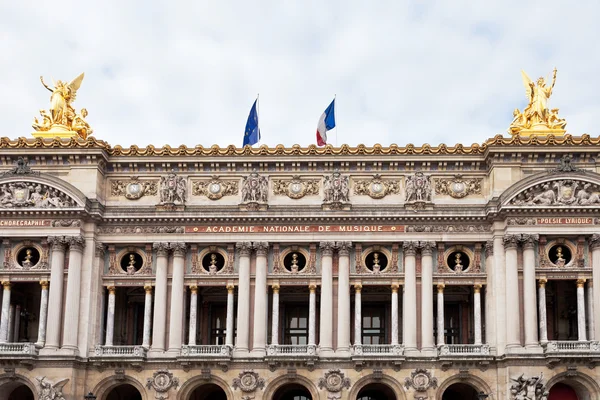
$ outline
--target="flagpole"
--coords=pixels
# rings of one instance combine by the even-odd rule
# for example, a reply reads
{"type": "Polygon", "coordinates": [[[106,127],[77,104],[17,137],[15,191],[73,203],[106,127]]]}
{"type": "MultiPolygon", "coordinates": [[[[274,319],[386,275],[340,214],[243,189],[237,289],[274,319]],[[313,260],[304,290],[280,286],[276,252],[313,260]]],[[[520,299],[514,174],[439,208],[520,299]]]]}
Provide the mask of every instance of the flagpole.
{"type": "MultiPolygon", "coordinates": [[[[336,130],[335,147],[339,146],[338,145],[338,141],[337,143],[338,135],[338,122],[336,119],[336,130]]],[[[335,103],[336,99],[336,94],[334,94],[334,115],[337,114],[337,103],[335,103]]]]}
{"type": "Polygon", "coordinates": [[[258,137],[258,144],[260,148],[260,141],[261,137],[260,132],[260,125],[259,106],[259,93],[257,93],[257,101],[256,99],[257,107],[257,119],[258,137]]]}

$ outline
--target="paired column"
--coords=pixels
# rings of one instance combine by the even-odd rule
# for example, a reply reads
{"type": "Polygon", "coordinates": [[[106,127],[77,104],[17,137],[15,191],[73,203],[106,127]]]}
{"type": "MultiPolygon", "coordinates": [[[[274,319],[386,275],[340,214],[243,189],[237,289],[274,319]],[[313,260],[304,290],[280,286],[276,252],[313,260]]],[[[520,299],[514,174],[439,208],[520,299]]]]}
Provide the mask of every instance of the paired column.
{"type": "Polygon", "coordinates": [[[272,332],[271,345],[278,345],[279,333],[279,295],[280,285],[273,285],[272,288],[273,292],[272,303],[272,332]]]}
{"type": "Polygon", "coordinates": [[[548,342],[547,327],[547,321],[546,298],[546,294],[545,287],[548,280],[543,278],[538,280],[538,302],[539,324],[539,339],[542,344],[548,342]]]}
{"type": "Polygon", "coordinates": [[[421,328],[421,343],[422,351],[426,352],[433,353],[434,349],[433,318],[433,258],[432,253],[435,246],[435,242],[421,242],[421,328]]]}
{"type": "Polygon", "coordinates": [[[192,346],[196,345],[197,323],[197,309],[198,304],[197,293],[198,289],[196,285],[190,285],[190,309],[189,328],[189,332],[188,345],[192,346]]]}
{"type": "Polygon", "coordinates": [[[231,348],[233,348],[234,320],[234,285],[228,283],[227,288],[227,304],[226,327],[226,333],[225,344],[231,348]]]}
{"type": "Polygon", "coordinates": [[[38,338],[36,343],[36,347],[44,347],[46,339],[46,327],[48,307],[48,296],[49,282],[44,280],[45,281],[40,281],[41,291],[41,298],[39,315],[38,338]]]}
{"type": "Polygon", "coordinates": [[[60,346],[60,342],[62,314],[63,309],[62,307],[64,276],[65,252],[67,242],[65,237],[61,236],[48,237],[48,242],[52,250],[50,262],[51,273],[50,280],[51,284],[49,290],[47,326],[46,339],[45,348],[57,350],[60,346]]]}
{"type": "Polygon", "coordinates": [[[589,313],[593,313],[593,317],[590,322],[593,320],[595,336],[595,339],[600,339],[600,234],[594,234],[589,241],[589,246],[591,250],[592,278],[593,282],[593,302],[595,306],[589,313]]]}
{"type": "MultiPolygon", "coordinates": [[[[535,266],[535,245],[539,239],[538,235],[523,235],[523,295],[525,335],[525,347],[539,347],[538,336],[538,322],[536,302],[536,289],[535,266]]],[[[514,286],[516,294],[518,292],[518,286],[514,286]]],[[[518,311],[515,313],[518,315],[518,311]]]]}
{"type": "Polygon", "coordinates": [[[481,298],[481,291],[482,285],[476,284],[474,287],[474,345],[482,345],[482,331],[481,298]]]}
{"type": "Polygon", "coordinates": [[[63,339],[62,348],[70,349],[77,352],[79,319],[80,309],[81,287],[81,266],[85,241],[83,236],[68,237],[69,249],[69,259],[67,285],[67,291],[65,301],[65,315],[63,327],[63,339]]]}
{"type": "Polygon", "coordinates": [[[0,320],[0,343],[4,343],[8,342],[9,336],[9,324],[11,289],[11,283],[8,281],[2,281],[3,291],[3,296],[1,313],[0,320]]]}
{"type": "Polygon", "coordinates": [[[511,288],[511,293],[506,295],[506,337],[507,347],[520,347],[520,340],[519,289],[518,271],[517,260],[517,250],[519,238],[515,235],[506,235],[504,238],[504,243],[506,266],[505,270],[506,288],[511,288]]]}
{"type": "Polygon", "coordinates": [[[357,347],[362,346],[362,313],[361,296],[362,284],[354,284],[355,294],[355,320],[354,327],[355,331],[354,336],[354,346],[357,347]]]}
{"type": "Polygon", "coordinates": [[[255,295],[254,300],[253,342],[251,355],[263,357],[266,353],[267,333],[266,334],[268,321],[267,316],[268,305],[267,302],[268,293],[267,284],[267,262],[268,242],[255,242],[254,247],[256,251],[255,295]]]}
{"type": "MultiPolygon", "coordinates": [[[[494,314],[496,330],[495,341],[496,351],[499,356],[505,354],[507,341],[506,316],[506,276],[505,271],[506,263],[504,245],[504,238],[499,231],[495,231],[493,241],[493,269],[491,273],[493,277],[493,296],[487,299],[494,302],[494,314]]],[[[490,274],[490,270],[486,273],[490,274]]]]}
{"type": "Polygon", "coordinates": [[[250,242],[241,242],[236,244],[240,258],[239,265],[237,316],[237,332],[236,343],[234,351],[234,356],[243,357],[248,355],[249,347],[249,326],[250,304],[250,256],[252,247],[250,242]]]}
{"type": "Polygon", "coordinates": [[[322,271],[321,286],[320,338],[319,343],[319,354],[326,357],[333,356],[333,273],[332,269],[333,261],[332,259],[334,246],[332,242],[320,242],[321,254],[321,267],[322,271]]]}
{"type": "Polygon", "coordinates": [[[404,261],[405,283],[404,287],[403,310],[403,341],[406,352],[417,351],[417,325],[416,306],[417,302],[416,289],[416,252],[417,242],[403,242],[404,261]]]}
{"type": "Polygon", "coordinates": [[[392,284],[391,287],[392,292],[391,297],[391,345],[395,346],[399,344],[399,319],[398,300],[398,296],[399,284],[392,284]]]}
{"type": "Polygon", "coordinates": [[[445,334],[444,329],[445,331],[444,306],[444,292],[445,284],[438,284],[437,287],[437,347],[445,345],[445,334]]]}
{"type": "Polygon", "coordinates": [[[146,348],[150,348],[150,341],[152,326],[152,321],[151,317],[152,313],[152,287],[153,286],[149,285],[144,286],[145,294],[144,313],[143,336],[142,346],[146,348]]]}
{"type": "Polygon", "coordinates": [[[155,288],[155,296],[153,322],[152,335],[152,346],[151,351],[160,353],[165,351],[166,327],[167,287],[167,278],[168,252],[169,248],[168,243],[160,242],[152,244],[157,254],[155,288]]]}
{"type": "Polygon", "coordinates": [[[309,284],[309,323],[308,340],[308,344],[309,348],[316,347],[316,284],[309,284]]]}
{"type": "Polygon", "coordinates": [[[115,306],[115,297],[116,287],[112,286],[107,287],[108,291],[108,299],[107,316],[106,331],[105,346],[113,346],[114,330],[115,306]]]}
{"type": "Polygon", "coordinates": [[[169,339],[168,351],[173,354],[178,354],[181,350],[183,339],[183,322],[182,318],[184,314],[184,296],[185,292],[184,281],[186,245],[187,244],[179,242],[170,244],[173,251],[173,263],[171,293],[170,314],[169,339]]]}
{"type": "Polygon", "coordinates": [[[336,353],[340,356],[348,357],[351,355],[350,348],[350,274],[350,261],[349,254],[352,244],[351,242],[337,242],[339,260],[338,285],[338,308],[337,331],[338,335],[337,340],[337,348],[336,353]]]}
{"type": "Polygon", "coordinates": [[[485,342],[495,347],[496,339],[496,320],[495,305],[494,273],[495,269],[494,264],[493,241],[489,241],[485,243],[486,269],[485,305],[485,317],[486,335],[485,342]]]}
{"type": "Polygon", "coordinates": [[[586,294],[587,304],[587,316],[588,340],[592,341],[595,340],[595,329],[594,314],[593,291],[593,281],[587,281],[587,290],[586,294]]]}
{"type": "Polygon", "coordinates": [[[586,279],[578,279],[576,283],[577,283],[577,309],[578,331],[578,341],[587,341],[586,325],[585,306],[585,291],[584,287],[586,279]]]}

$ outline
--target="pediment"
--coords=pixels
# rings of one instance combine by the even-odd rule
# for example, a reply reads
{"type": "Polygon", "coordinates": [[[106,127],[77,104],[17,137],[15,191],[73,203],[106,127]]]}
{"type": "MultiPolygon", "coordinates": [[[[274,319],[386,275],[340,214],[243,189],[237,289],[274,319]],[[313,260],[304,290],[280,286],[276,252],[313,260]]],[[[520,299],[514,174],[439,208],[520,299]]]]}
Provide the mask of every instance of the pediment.
{"type": "Polygon", "coordinates": [[[35,175],[22,175],[6,176],[0,177],[0,210],[16,210],[58,209],[65,210],[80,209],[85,207],[86,203],[86,198],[80,191],[68,183],[57,178],[43,174],[35,175]]]}

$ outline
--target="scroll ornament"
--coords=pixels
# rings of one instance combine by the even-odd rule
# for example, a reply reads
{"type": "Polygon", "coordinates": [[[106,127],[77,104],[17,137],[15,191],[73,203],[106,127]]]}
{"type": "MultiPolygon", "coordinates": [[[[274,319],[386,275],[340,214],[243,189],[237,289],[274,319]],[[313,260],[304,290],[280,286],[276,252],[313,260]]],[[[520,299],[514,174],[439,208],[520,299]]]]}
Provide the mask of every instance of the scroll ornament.
{"type": "Polygon", "coordinates": [[[462,179],[460,175],[458,175],[451,179],[437,179],[435,182],[435,193],[442,195],[448,195],[457,199],[463,198],[471,194],[481,194],[481,187],[482,179],[462,179]]]}
{"type": "Polygon", "coordinates": [[[213,176],[210,181],[195,181],[192,185],[192,195],[197,196],[205,196],[211,200],[217,200],[225,196],[238,195],[238,181],[228,181],[222,180],[217,176],[213,176]]]}
{"type": "Polygon", "coordinates": [[[379,174],[375,174],[372,179],[362,180],[356,180],[354,184],[354,194],[359,195],[367,195],[375,199],[379,199],[388,195],[397,194],[400,192],[400,182],[395,180],[382,180],[379,174]]]}
{"type": "Polygon", "coordinates": [[[273,180],[273,194],[287,196],[293,199],[299,199],[307,195],[319,195],[319,180],[303,180],[298,176],[293,176],[291,180],[273,180]]]}

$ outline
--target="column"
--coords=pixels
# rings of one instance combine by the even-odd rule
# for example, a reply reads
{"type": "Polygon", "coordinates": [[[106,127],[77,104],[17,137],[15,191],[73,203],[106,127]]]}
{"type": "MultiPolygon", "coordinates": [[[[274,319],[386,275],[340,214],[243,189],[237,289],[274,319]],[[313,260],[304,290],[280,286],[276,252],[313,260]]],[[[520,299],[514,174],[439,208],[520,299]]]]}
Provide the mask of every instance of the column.
{"type": "Polygon", "coordinates": [[[437,347],[445,345],[445,334],[444,329],[445,331],[444,306],[444,292],[445,284],[438,284],[437,287],[437,347]]]}
{"type": "Polygon", "coordinates": [[[530,348],[539,346],[538,337],[538,322],[536,302],[536,289],[535,266],[535,245],[539,239],[538,235],[523,235],[523,291],[525,338],[525,346],[530,348]]]}
{"type": "Polygon", "coordinates": [[[423,352],[429,352],[432,356],[434,351],[433,316],[433,260],[432,253],[435,246],[435,242],[421,242],[421,329],[421,346],[423,352]]]}
{"type": "Polygon", "coordinates": [[[350,261],[349,254],[352,244],[351,242],[337,242],[339,260],[338,277],[338,301],[337,338],[337,345],[336,354],[343,357],[348,357],[351,355],[350,348],[350,326],[351,322],[350,311],[350,261]]]}
{"type": "Polygon", "coordinates": [[[273,293],[272,296],[272,332],[271,345],[278,345],[279,333],[279,295],[280,285],[276,284],[272,286],[273,293]]]}
{"type": "Polygon", "coordinates": [[[15,314],[14,319],[12,341],[15,342],[19,342],[19,337],[21,313],[21,307],[18,303],[15,307],[15,314]]]}
{"type": "Polygon", "coordinates": [[[226,327],[226,333],[225,344],[231,348],[233,348],[234,323],[234,284],[228,284],[226,288],[227,288],[227,304],[226,327]]]}
{"type": "Polygon", "coordinates": [[[587,319],[588,317],[587,324],[588,332],[587,334],[590,341],[596,340],[595,333],[594,313],[593,292],[593,281],[589,280],[587,283],[586,300],[587,298],[587,319]]]}
{"type": "Polygon", "coordinates": [[[500,356],[506,354],[506,336],[507,332],[506,327],[506,276],[505,272],[506,262],[504,246],[504,238],[498,226],[494,232],[493,245],[493,285],[494,298],[490,297],[489,300],[494,302],[494,315],[496,323],[496,335],[495,339],[496,353],[500,356]]]}
{"type": "Polygon", "coordinates": [[[13,336],[14,328],[13,330],[14,325],[15,313],[15,305],[10,303],[9,310],[8,325],[7,342],[12,343],[13,341],[13,336]]]}
{"type": "Polygon", "coordinates": [[[268,304],[267,303],[268,292],[267,287],[267,262],[268,242],[255,242],[254,247],[256,251],[255,293],[254,300],[253,342],[251,355],[255,356],[262,357],[266,354],[266,349],[267,335],[266,333],[268,320],[267,315],[268,304]]]}
{"type": "Polygon", "coordinates": [[[547,328],[547,320],[546,301],[546,297],[545,286],[548,280],[543,278],[538,280],[538,288],[539,326],[539,337],[541,343],[548,343],[547,328]]]}
{"type": "Polygon", "coordinates": [[[333,355],[333,279],[332,264],[333,242],[320,242],[321,254],[321,264],[322,274],[321,281],[320,326],[319,355],[327,357],[333,355]]]}
{"type": "Polygon", "coordinates": [[[173,251],[173,263],[171,293],[170,315],[169,340],[168,352],[175,354],[180,354],[183,341],[183,320],[184,310],[183,312],[185,291],[184,282],[185,265],[186,243],[177,242],[170,245],[173,251]]]}
{"type": "Polygon", "coordinates": [[[152,345],[151,352],[161,353],[165,351],[166,328],[167,296],[167,284],[168,252],[169,248],[168,243],[159,242],[153,244],[153,248],[156,252],[157,257],[156,266],[155,291],[153,322],[152,333],[152,345]]]}
{"type": "Polygon", "coordinates": [[[115,306],[115,297],[116,287],[112,286],[107,287],[108,293],[108,301],[106,325],[106,331],[105,346],[113,346],[114,330],[115,306]]]}
{"type": "Polygon", "coordinates": [[[482,286],[481,284],[475,284],[474,287],[474,345],[482,345],[482,326],[481,303],[481,294],[480,294],[482,286]]]}
{"type": "Polygon", "coordinates": [[[405,279],[403,305],[403,341],[406,352],[417,351],[417,318],[416,314],[417,310],[416,281],[416,250],[417,242],[403,242],[404,262],[404,267],[405,279]]]}
{"type": "Polygon", "coordinates": [[[9,323],[10,307],[11,287],[11,283],[8,281],[2,281],[3,290],[2,307],[1,311],[0,322],[0,343],[7,343],[9,336],[9,323]]]}
{"type": "Polygon", "coordinates": [[[596,306],[590,311],[593,312],[593,318],[590,322],[593,320],[594,326],[594,331],[596,335],[595,339],[600,339],[600,234],[594,234],[589,240],[589,245],[591,253],[592,279],[594,283],[592,291],[593,302],[596,306]]]}
{"type": "Polygon", "coordinates": [[[197,321],[197,308],[198,304],[197,293],[198,289],[196,285],[192,285],[188,288],[190,288],[190,309],[189,328],[189,332],[188,345],[192,346],[196,346],[197,321]]]}
{"type": "Polygon", "coordinates": [[[519,238],[515,235],[505,235],[504,242],[506,266],[505,270],[506,280],[506,288],[510,288],[510,292],[506,296],[506,333],[507,347],[520,347],[520,340],[519,289],[518,271],[517,260],[517,248],[519,238]]]}
{"type": "Polygon", "coordinates": [[[142,346],[146,348],[150,348],[150,341],[152,325],[151,315],[152,313],[152,287],[153,286],[149,285],[144,286],[145,294],[144,313],[143,336],[143,341],[142,346]]]}
{"type": "Polygon", "coordinates": [[[485,298],[485,322],[486,332],[485,343],[495,347],[496,339],[496,322],[494,290],[494,264],[493,241],[489,241],[485,243],[485,269],[486,275],[485,298]]]}
{"type": "Polygon", "coordinates": [[[67,291],[65,301],[65,317],[63,323],[63,339],[62,348],[68,349],[77,352],[78,332],[80,308],[81,288],[81,266],[85,241],[83,236],[74,236],[68,238],[69,248],[69,256],[67,286],[67,291]]]}
{"type": "Polygon", "coordinates": [[[316,284],[309,284],[309,321],[308,344],[309,348],[312,347],[316,347],[316,284]]]}
{"type": "Polygon", "coordinates": [[[44,347],[46,339],[46,328],[48,305],[48,294],[49,282],[44,280],[45,281],[40,281],[41,291],[41,298],[39,315],[38,336],[36,344],[36,347],[44,347]]]}
{"type": "Polygon", "coordinates": [[[391,292],[391,345],[399,345],[399,319],[398,310],[398,296],[399,284],[395,283],[391,285],[392,294],[391,292]]]}
{"type": "Polygon", "coordinates": [[[234,352],[234,356],[243,357],[248,355],[249,345],[249,326],[250,304],[250,262],[251,242],[241,242],[236,244],[240,258],[239,265],[237,316],[237,332],[236,343],[234,352]]]}
{"type": "Polygon", "coordinates": [[[354,338],[354,343],[355,347],[362,346],[362,313],[361,296],[362,284],[354,284],[355,292],[355,320],[354,327],[355,331],[354,338]]]}
{"type": "Polygon", "coordinates": [[[62,308],[64,276],[66,238],[61,236],[48,237],[48,242],[52,249],[50,261],[51,272],[48,305],[47,327],[45,348],[57,350],[60,345],[61,328],[60,323],[62,320],[62,308]]]}
{"type": "Polygon", "coordinates": [[[587,341],[586,328],[585,305],[585,296],[584,289],[585,279],[578,279],[576,283],[577,283],[577,309],[578,331],[578,341],[587,341]]]}

